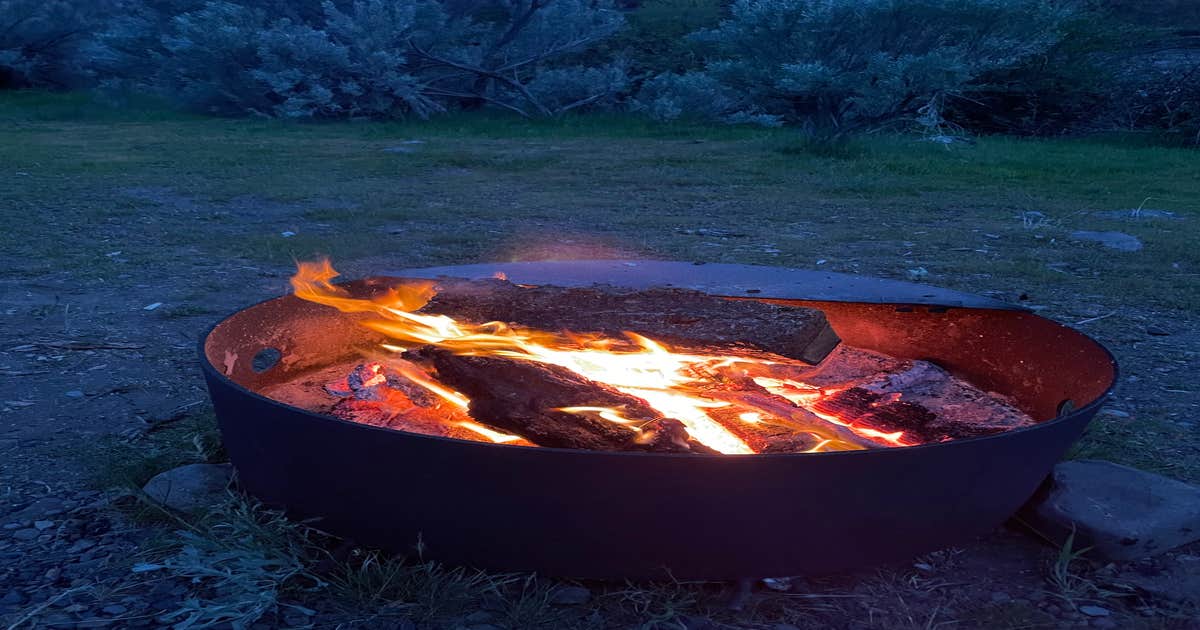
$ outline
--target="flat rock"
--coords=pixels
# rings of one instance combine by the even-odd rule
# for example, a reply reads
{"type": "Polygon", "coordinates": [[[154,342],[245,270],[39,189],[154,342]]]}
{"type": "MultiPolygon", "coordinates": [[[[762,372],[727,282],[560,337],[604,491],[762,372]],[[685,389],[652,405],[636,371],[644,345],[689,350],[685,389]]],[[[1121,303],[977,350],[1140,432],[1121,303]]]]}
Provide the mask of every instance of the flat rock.
{"type": "Polygon", "coordinates": [[[1152,556],[1200,539],[1200,487],[1144,471],[1103,461],[1078,460],[1063,462],[1056,466],[1048,483],[1023,510],[1023,517],[1043,534],[1063,540],[1073,529],[1076,533],[1075,548],[1092,547],[1091,554],[1117,561],[1125,561],[1152,556]]]}
{"type": "Polygon", "coordinates": [[[65,508],[63,500],[53,497],[43,497],[18,511],[13,513],[2,519],[5,522],[17,522],[43,520],[44,517],[62,513],[65,508]]]}
{"type": "Polygon", "coordinates": [[[6,605],[13,606],[20,605],[28,601],[27,597],[23,592],[16,589],[11,589],[2,597],[0,597],[0,605],[6,605]]]}
{"type": "Polygon", "coordinates": [[[1074,240],[1100,243],[1104,246],[1113,249],[1130,252],[1142,250],[1143,245],[1137,237],[1122,232],[1110,231],[1096,231],[1078,230],[1071,233],[1070,238],[1074,240]]]}
{"type": "Polygon", "coordinates": [[[13,532],[12,537],[17,540],[28,541],[36,539],[40,533],[37,529],[31,528],[27,528],[23,529],[20,529],[13,532]]]}
{"type": "Polygon", "coordinates": [[[190,511],[207,508],[224,501],[229,483],[232,477],[233,469],[230,464],[190,464],[163,472],[150,479],[143,489],[149,497],[166,506],[179,511],[190,511]]]}

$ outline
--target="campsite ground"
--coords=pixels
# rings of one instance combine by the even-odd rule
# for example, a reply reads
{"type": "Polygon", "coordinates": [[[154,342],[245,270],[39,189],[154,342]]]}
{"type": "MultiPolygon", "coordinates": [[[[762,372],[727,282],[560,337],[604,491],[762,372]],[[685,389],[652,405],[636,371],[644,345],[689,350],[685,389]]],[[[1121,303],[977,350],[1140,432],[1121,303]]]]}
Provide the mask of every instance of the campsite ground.
{"type": "Polygon", "coordinates": [[[1101,627],[1190,627],[1196,610],[1132,586],[1129,572],[1159,572],[1195,556],[1179,553],[1143,566],[1115,566],[1067,557],[1014,528],[904,565],[798,582],[791,592],[755,591],[743,612],[726,611],[722,584],[589,584],[591,601],[573,606],[552,603],[558,583],[544,578],[476,573],[358,553],[332,564],[317,562],[328,541],[302,540],[305,531],[236,502],[198,520],[175,520],[115,493],[175,464],[222,457],[194,354],[197,337],[225,313],[286,291],[293,260],[328,254],[348,277],[409,267],[497,260],[627,257],[777,265],[916,280],[1018,303],[1095,336],[1112,350],[1122,367],[1119,389],[1072,455],[1113,461],[1200,483],[1200,328],[1200,154],[1130,138],[1039,140],[996,138],[947,145],[906,137],[868,137],[834,150],[805,145],[792,131],[647,123],[595,116],[541,124],[478,116],[427,122],[310,124],[191,117],[156,109],[109,110],[82,97],[16,93],[0,99],[0,240],[5,266],[0,285],[0,515],[21,525],[0,530],[0,621],[10,624],[160,624],[174,611],[247,610],[271,592],[267,624],[367,627],[410,620],[433,627],[822,627],[1052,627],[1066,622],[1101,627]],[[193,547],[287,560],[295,571],[241,566],[254,582],[204,590],[168,570],[131,572],[179,551],[181,528],[204,540],[193,547]],[[1144,244],[1137,252],[1072,239],[1076,230],[1125,232],[1144,244]],[[1102,606],[1110,616],[1088,617],[1077,610],[1084,603],[1102,606]],[[151,422],[182,417],[148,432],[151,422]]]}

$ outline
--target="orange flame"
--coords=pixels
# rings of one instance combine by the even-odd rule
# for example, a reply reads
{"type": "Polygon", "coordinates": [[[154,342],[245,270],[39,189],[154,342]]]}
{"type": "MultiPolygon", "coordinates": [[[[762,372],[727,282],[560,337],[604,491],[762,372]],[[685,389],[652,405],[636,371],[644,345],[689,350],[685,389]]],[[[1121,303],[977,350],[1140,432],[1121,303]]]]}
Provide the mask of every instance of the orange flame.
{"type": "MultiPolygon", "coordinates": [[[[729,454],[752,454],[754,449],[708,414],[708,410],[729,407],[735,403],[706,398],[702,387],[713,384],[704,375],[742,363],[769,363],[763,359],[733,356],[678,353],[647,337],[627,332],[625,340],[567,333],[557,334],[494,322],[475,325],[444,316],[415,313],[436,293],[434,283],[417,281],[396,287],[385,295],[370,300],[352,297],[348,291],[329,282],[338,275],[327,260],[313,263],[302,262],[291,281],[297,297],[353,313],[372,313],[380,318],[366,320],[360,323],[397,341],[383,347],[396,353],[418,345],[433,344],[462,355],[487,355],[519,359],[561,366],[585,377],[642,399],[663,415],[681,421],[693,439],[719,452],[729,454]]],[[[821,391],[801,382],[755,377],[758,385],[807,409],[824,396],[821,391]]],[[[434,381],[422,373],[404,373],[406,377],[454,405],[465,408],[470,404],[466,396],[434,381]]],[[[589,413],[607,421],[629,423],[616,409],[590,406],[582,400],[579,405],[563,409],[575,413],[589,413]]],[[[499,433],[473,422],[460,425],[495,442],[510,442],[521,438],[499,433]]],[[[888,434],[851,427],[853,431],[870,438],[900,444],[901,434],[888,434]]],[[[760,412],[747,407],[738,417],[752,424],[764,420],[760,412]]],[[[839,448],[857,448],[839,440],[823,439],[813,451],[835,442],[839,448]]],[[[816,414],[832,423],[848,426],[838,418],[816,414]]]]}

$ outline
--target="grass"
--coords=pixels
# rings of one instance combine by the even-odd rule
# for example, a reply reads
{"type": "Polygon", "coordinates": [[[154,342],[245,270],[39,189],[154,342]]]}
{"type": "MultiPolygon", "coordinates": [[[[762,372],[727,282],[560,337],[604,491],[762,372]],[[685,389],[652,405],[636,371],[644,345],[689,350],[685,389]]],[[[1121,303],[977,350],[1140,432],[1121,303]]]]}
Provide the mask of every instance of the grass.
{"type": "MultiPolygon", "coordinates": [[[[908,137],[864,137],[834,152],[807,144],[792,131],[689,124],[660,125],[627,118],[595,115],[534,123],[500,116],[449,117],[426,122],[308,124],[192,117],[146,103],[115,109],[83,96],[0,92],[0,241],[13,282],[60,276],[118,294],[146,283],[147,270],[180,293],[152,316],[164,322],[204,318],[228,309],[219,298],[236,269],[252,269],[285,290],[283,275],[294,259],[327,254],[364,274],[372,270],[490,260],[624,256],[780,265],[908,279],[910,269],[928,270],[922,281],[1019,302],[1098,337],[1119,357],[1124,375],[1114,403],[1133,417],[1100,416],[1071,455],[1111,460],[1200,482],[1194,375],[1199,372],[1200,254],[1194,243],[1200,220],[1200,153],[1124,137],[1042,140],[982,137],[975,145],[940,146],[908,137]],[[1070,240],[1076,229],[1124,231],[1142,239],[1146,248],[1129,254],[1070,240]],[[1169,210],[1178,218],[1134,220],[1092,214],[1139,207],[1169,210]],[[1148,327],[1167,328],[1168,336],[1146,335],[1148,327]]],[[[526,575],[484,574],[360,550],[324,563],[334,551],[258,508],[243,504],[182,527],[200,539],[175,539],[153,559],[207,583],[241,558],[255,561],[237,570],[264,581],[219,583],[246,596],[201,602],[176,619],[276,615],[314,589],[336,595],[346,619],[365,625],[403,616],[435,623],[459,623],[462,610],[483,609],[489,622],[507,627],[596,627],[596,616],[623,627],[683,627],[693,614],[731,623],[788,622],[804,627],[856,614],[896,627],[936,627],[957,619],[983,627],[1029,627],[1044,622],[1043,613],[1017,602],[948,614],[925,603],[947,589],[938,581],[918,586],[903,572],[872,579],[848,595],[832,589],[764,595],[736,616],[712,603],[728,595],[723,584],[603,585],[591,604],[567,609],[548,603],[554,583],[526,575]],[[251,555],[236,542],[261,537],[253,552],[285,549],[293,560],[251,555]],[[204,552],[190,559],[177,555],[189,546],[204,552]]],[[[97,486],[140,486],[154,473],[179,464],[220,459],[211,413],[201,413],[139,438],[101,440],[86,455],[97,486]]],[[[1076,564],[1068,559],[1057,574],[1070,591],[1076,564]]],[[[142,522],[180,525],[146,513],[142,522]]]]}
{"type": "Polygon", "coordinates": [[[90,474],[90,483],[97,488],[140,488],[155,474],[175,467],[193,463],[218,463],[227,460],[221,447],[215,416],[210,408],[206,408],[146,433],[104,437],[96,441],[79,454],[90,474]]]}

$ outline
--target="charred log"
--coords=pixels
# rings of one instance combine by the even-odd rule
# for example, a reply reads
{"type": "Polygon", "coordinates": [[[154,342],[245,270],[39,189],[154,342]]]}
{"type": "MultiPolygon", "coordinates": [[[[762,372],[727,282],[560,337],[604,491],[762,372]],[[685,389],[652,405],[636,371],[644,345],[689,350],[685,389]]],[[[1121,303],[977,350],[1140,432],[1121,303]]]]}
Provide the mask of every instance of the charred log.
{"type": "Polygon", "coordinates": [[[726,374],[721,376],[716,385],[705,392],[705,398],[731,403],[734,409],[751,410],[759,414],[757,421],[746,422],[739,414],[715,413],[713,418],[741,438],[757,452],[778,452],[807,450],[823,440],[839,442],[839,450],[876,448],[881,445],[853,432],[850,428],[827,421],[781,396],[771,393],[748,378],[726,374]]]}
{"type": "Polygon", "coordinates": [[[546,286],[526,287],[499,280],[460,281],[447,279],[439,284],[440,290],[419,312],[429,314],[441,314],[478,323],[497,321],[543,330],[601,334],[619,338],[624,331],[634,332],[681,349],[694,349],[708,352],[765,352],[813,363],[820,362],[841,342],[821,311],[807,308],[777,305],[751,300],[735,300],[680,289],[656,289],[637,291],[607,287],[569,288],[546,286]]]}
{"type": "Polygon", "coordinates": [[[896,394],[886,395],[861,387],[853,387],[836,393],[816,404],[815,410],[842,418],[852,426],[872,429],[886,433],[901,431],[912,441],[919,443],[930,443],[952,439],[983,436],[1002,431],[1002,427],[986,425],[975,425],[943,420],[939,416],[920,404],[898,399],[896,394]]]}
{"type": "Polygon", "coordinates": [[[565,368],[518,359],[484,356],[462,356],[430,345],[404,353],[404,358],[424,366],[434,372],[438,381],[463,393],[470,399],[469,413],[475,419],[499,430],[521,436],[538,445],[550,447],[617,451],[640,450],[663,452],[710,452],[690,440],[680,421],[664,417],[640,399],[578,375],[565,368]],[[611,408],[631,422],[625,424],[605,419],[591,411],[570,409],[583,406],[611,408]]]}

